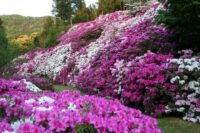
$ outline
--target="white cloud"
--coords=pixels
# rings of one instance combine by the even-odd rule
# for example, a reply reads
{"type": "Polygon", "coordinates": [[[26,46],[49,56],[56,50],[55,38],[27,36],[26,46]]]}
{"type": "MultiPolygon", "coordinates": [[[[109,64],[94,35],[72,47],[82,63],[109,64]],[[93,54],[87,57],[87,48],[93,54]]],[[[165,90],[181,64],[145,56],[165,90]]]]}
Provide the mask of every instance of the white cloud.
{"type": "MultiPolygon", "coordinates": [[[[25,16],[45,16],[52,15],[51,10],[52,12],[52,8],[53,0],[0,0],[0,15],[17,14],[19,14],[25,16]]],[[[97,2],[99,0],[85,0],[87,5],[97,2]]]]}

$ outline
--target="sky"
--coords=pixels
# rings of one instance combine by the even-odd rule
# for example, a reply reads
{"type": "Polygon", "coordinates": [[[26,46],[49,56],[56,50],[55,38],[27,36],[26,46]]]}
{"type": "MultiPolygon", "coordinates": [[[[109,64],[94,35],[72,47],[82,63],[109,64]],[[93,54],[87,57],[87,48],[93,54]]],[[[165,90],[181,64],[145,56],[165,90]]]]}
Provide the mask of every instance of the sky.
{"type": "MultiPolygon", "coordinates": [[[[52,15],[51,10],[52,12],[52,8],[53,0],[0,0],[0,15],[4,15],[17,14],[25,16],[33,16],[37,17],[44,16],[48,16],[52,15]]],[[[99,0],[85,0],[87,6],[98,1],[99,0]]]]}

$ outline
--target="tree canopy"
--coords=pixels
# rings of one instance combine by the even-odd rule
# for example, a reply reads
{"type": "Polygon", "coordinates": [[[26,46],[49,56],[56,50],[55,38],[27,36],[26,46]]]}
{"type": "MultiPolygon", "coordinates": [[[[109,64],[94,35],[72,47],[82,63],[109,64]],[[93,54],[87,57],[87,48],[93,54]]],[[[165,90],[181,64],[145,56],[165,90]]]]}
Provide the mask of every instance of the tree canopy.
{"type": "Polygon", "coordinates": [[[53,9],[52,11],[55,16],[61,19],[65,20],[69,20],[72,16],[73,15],[77,12],[76,11],[82,8],[84,1],[85,0],[53,0],[54,4],[53,5],[53,9]]]}
{"type": "MultiPolygon", "coordinates": [[[[198,0],[168,0],[168,2],[166,4],[167,9],[165,10],[160,11],[160,12],[157,18],[157,21],[159,24],[164,23],[167,27],[168,28],[173,30],[176,32],[176,36],[174,36],[175,39],[179,45],[178,49],[189,48],[196,50],[200,50],[199,44],[200,44],[200,19],[200,1],[198,0]]],[[[160,0],[162,1],[164,0],[160,0]]]]}

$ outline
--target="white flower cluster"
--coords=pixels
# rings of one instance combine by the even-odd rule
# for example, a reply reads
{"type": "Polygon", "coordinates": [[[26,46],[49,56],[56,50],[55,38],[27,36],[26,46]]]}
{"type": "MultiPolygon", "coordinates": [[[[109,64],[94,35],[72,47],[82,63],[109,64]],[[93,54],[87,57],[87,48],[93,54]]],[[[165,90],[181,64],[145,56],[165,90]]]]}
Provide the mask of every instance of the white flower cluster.
{"type": "Polygon", "coordinates": [[[55,80],[56,77],[64,67],[68,60],[71,54],[71,45],[69,44],[65,45],[62,45],[55,47],[52,51],[44,53],[42,59],[36,57],[35,59],[38,63],[38,64],[34,73],[32,74],[37,75],[45,75],[49,77],[50,78],[55,80]]]}
{"type": "Polygon", "coordinates": [[[110,69],[113,76],[115,76],[118,83],[118,89],[117,89],[113,91],[117,92],[118,95],[121,94],[122,90],[123,92],[122,85],[121,81],[123,77],[125,71],[124,70],[125,64],[124,60],[116,60],[115,64],[114,65],[115,68],[112,68],[110,69]]]}
{"type": "Polygon", "coordinates": [[[195,58],[188,59],[184,59],[180,58],[181,59],[172,59],[171,58],[170,63],[175,63],[179,65],[179,69],[183,70],[187,70],[191,72],[194,71],[200,70],[200,62],[195,58]]]}
{"type": "Polygon", "coordinates": [[[56,101],[52,98],[47,96],[42,96],[44,97],[40,97],[37,101],[34,99],[32,99],[32,98],[25,101],[25,104],[27,104],[40,103],[38,104],[40,105],[35,107],[34,106],[33,111],[39,111],[43,112],[50,111],[53,109],[53,106],[46,107],[40,106],[41,104],[45,104],[46,103],[51,104],[55,102],[56,101]]]}
{"type": "Polygon", "coordinates": [[[50,97],[44,96],[38,99],[39,103],[39,104],[48,103],[50,104],[56,101],[50,97]]]}
{"type": "Polygon", "coordinates": [[[53,108],[53,106],[49,106],[51,107],[37,107],[32,110],[42,111],[41,112],[51,111],[53,108]]]}
{"type": "MultiPolygon", "coordinates": [[[[41,97],[38,99],[38,103],[41,104],[46,103],[51,104],[55,102],[56,101],[52,98],[47,96],[42,96],[44,97],[41,97]]],[[[27,104],[31,104],[37,102],[36,100],[31,98],[31,99],[26,100],[25,103],[27,104]]]]}
{"type": "Polygon", "coordinates": [[[42,90],[37,87],[37,86],[30,82],[28,82],[24,80],[24,82],[29,90],[35,92],[41,92],[42,90]]]}
{"type": "MultiPolygon", "coordinates": [[[[198,59],[194,58],[181,58],[179,59],[172,59],[169,61],[172,65],[176,65],[177,69],[177,72],[174,73],[174,77],[172,77],[170,81],[171,81],[172,84],[176,84],[178,86],[179,92],[176,97],[175,107],[177,112],[181,112],[185,114],[184,115],[183,119],[186,120],[190,121],[195,123],[198,122],[200,123],[200,116],[198,115],[200,112],[200,108],[198,104],[200,104],[200,62],[198,59]]],[[[166,107],[166,112],[170,110],[170,109],[166,107]]]]}
{"type": "Polygon", "coordinates": [[[42,90],[37,87],[37,86],[30,82],[26,81],[26,79],[22,79],[21,81],[13,81],[14,83],[18,83],[23,82],[26,86],[26,88],[33,92],[41,92],[42,90]]]}

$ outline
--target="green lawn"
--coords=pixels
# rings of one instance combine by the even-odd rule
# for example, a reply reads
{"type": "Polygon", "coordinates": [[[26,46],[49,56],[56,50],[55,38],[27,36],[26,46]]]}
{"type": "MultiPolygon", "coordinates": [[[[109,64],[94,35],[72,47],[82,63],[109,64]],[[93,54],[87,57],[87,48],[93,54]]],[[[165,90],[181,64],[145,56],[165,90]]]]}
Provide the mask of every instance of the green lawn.
{"type": "Polygon", "coordinates": [[[71,87],[60,85],[54,85],[54,86],[56,90],[56,92],[60,92],[64,90],[72,90],[73,91],[77,89],[73,87],[71,87]]]}
{"type": "MultiPolygon", "coordinates": [[[[56,90],[56,92],[60,92],[64,90],[69,90],[73,91],[78,90],[74,87],[72,87],[60,85],[54,85],[54,87],[56,90]]],[[[81,92],[82,95],[85,93],[81,92]]]]}
{"type": "MultiPolygon", "coordinates": [[[[158,119],[159,123],[160,130],[161,128],[164,133],[200,133],[200,124],[194,124],[190,122],[184,121],[180,118],[172,117],[163,117],[165,118],[160,118],[158,119]]],[[[60,85],[55,85],[56,92],[60,92],[66,89],[68,90],[72,90],[73,91],[77,89],[73,87],[64,86],[60,85]]],[[[81,94],[84,94],[82,91],[81,94]]]]}
{"type": "Polygon", "coordinates": [[[184,121],[180,118],[170,117],[164,117],[166,118],[162,118],[158,119],[159,123],[159,127],[161,128],[164,133],[200,133],[200,124],[195,124],[190,122],[184,121]]]}

